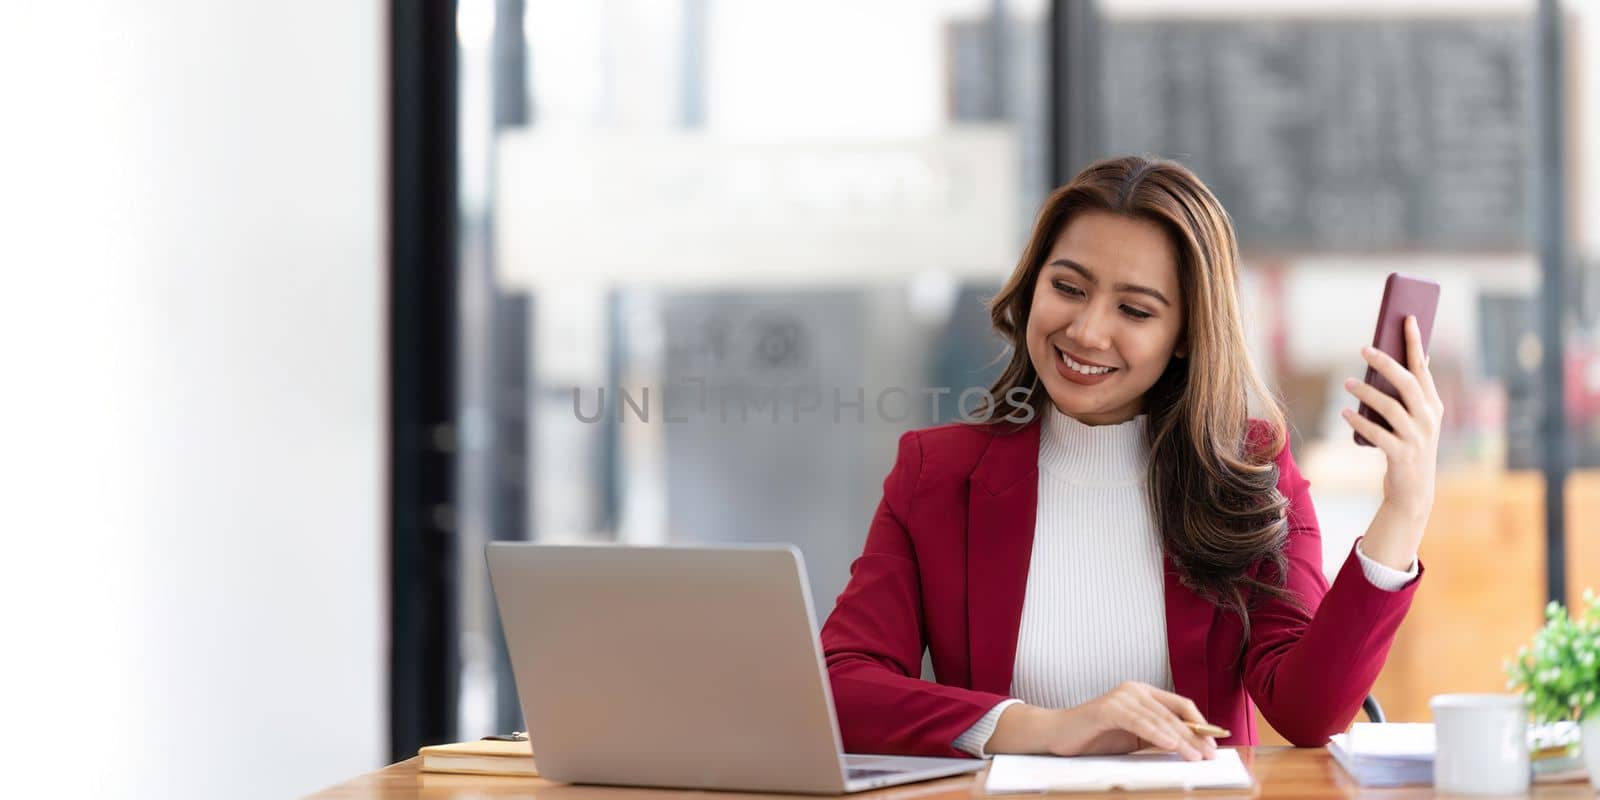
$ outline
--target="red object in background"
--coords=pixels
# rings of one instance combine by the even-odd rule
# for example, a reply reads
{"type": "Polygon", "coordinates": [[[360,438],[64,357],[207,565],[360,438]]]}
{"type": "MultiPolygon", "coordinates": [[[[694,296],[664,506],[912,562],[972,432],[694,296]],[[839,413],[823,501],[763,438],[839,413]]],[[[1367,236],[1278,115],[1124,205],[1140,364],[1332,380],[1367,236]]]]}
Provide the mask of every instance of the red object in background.
{"type": "Polygon", "coordinates": [[[1565,348],[1563,356],[1564,390],[1564,405],[1568,423],[1580,426],[1600,415],[1600,352],[1591,345],[1570,345],[1565,348]]]}
{"type": "Polygon", "coordinates": [[[1286,269],[1280,261],[1266,262],[1261,268],[1265,305],[1269,362],[1273,374],[1280,377],[1291,374],[1289,330],[1282,310],[1287,307],[1288,296],[1286,269]]]}

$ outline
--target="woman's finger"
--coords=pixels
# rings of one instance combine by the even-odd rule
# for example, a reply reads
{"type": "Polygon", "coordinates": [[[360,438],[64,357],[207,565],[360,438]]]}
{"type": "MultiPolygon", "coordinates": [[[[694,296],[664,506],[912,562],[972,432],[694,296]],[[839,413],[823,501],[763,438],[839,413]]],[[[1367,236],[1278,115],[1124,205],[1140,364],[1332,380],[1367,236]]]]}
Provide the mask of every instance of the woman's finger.
{"type": "Polygon", "coordinates": [[[1405,328],[1408,360],[1410,364],[1410,370],[1417,379],[1425,397],[1437,408],[1439,404],[1439,396],[1430,367],[1430,360],[1424,350],[1419,324],[1415,316],[1407,316],[1405,328]]]}
{"type": "Polygon", "coordinates": [[[1442,412],[1443,405],[1429,364],[1425,362],[1423,370],[1419,378],[1424,394],[1435,409],[1442,412]]]}
{"type": "Polygon", "coordinates": [[[1160,718],[1144,705],[1136,698],[1129,697],[1124,704],[1119,705],[1113,722],[1115,726],[1131,733],[1139,739],[1158,749],[1176,752],[1182,744],[1170,728],[1161,724],[1160,718]]]}
{"type": "Polygon", "coordinates": [[[1179,716],[1152,693],[1141,697],[1147,716],[1168,732],[1179,745],[1173,750],[1188,759],[1205,759],[1205,744],[1200,736],[1187,727],[1179,716]]]}
{"type": "Polygon", "coordinates": [[[1401,400],[1408,409],[1419,409],[1423,407],[1426,399],[1416,376],[1385,352],[1369,346],[1362,349],[1363,359],[1399,391],[1401,400]]]}
{"type": "Polygon", "coordinates": [[[1162,719],[1156,709],[1146,704],[1145,693],[1135,686],[1126,685],[1109,697],[1108,709],[1111,713],[1108,721],[1114,726],[1129,732],[1162,750],[1177,751],[1181,748],[1181,742],[1171,728],[1162,724],[1162,719]]]}
{"type": "Polygon", "coordinates": [[[1383,417],[1389,424],[1396,436],[1401,439],[1414,439],[1418,428],[1411,411],[1397,400],[1368,384],[1347,378],[1344,389],[1383,417]]]}
{"type": "Polygon", "coordinates": [[[1152,689],[1152,693],[1156,700],[1183,720],[1200,724],[1204,724],[1205,720],[1194,703],[1188,698],[1178,694],[1159,689],[1152,689]]]}
{"type": "MultiPolygon", "coordinates": [[[[1194,702],[1188,698],[1178,694],[1159,689],[1153,689],[1153,695],[1155,699],[1174,713],[1183,722],[1188,723],[1205,724],[1206,720],[1194,702]]],[[[1194,732],[1185,725],[1184,730],[1191,734],[1194,741],[1207,758],[1213,757],[1216,751],[1215,739],[1194,732]]]]}
{"type": "Polygon", "coordinates": [[[1406,316],[1403,327],[1406,344],[1406,352],[1409,370],[1414,374],[1419,376],[1424,367],[1426,358],[1422,344],[1419,324],[1415,316],[1406,316]]]}
{"type": "Polygon", "coordinates": [[[1399,448],[1401,444],[1397,438],[1392,433],[1350,409],[1341,409],[1341,415],[1352,428],[1357,433],[1391,457],[1396,458],[1400,456],[1399,448]]]}
{"type": "Polygon", "coordinates": [[[1165,720],[1147,708],[1141,708],[1136,712],[1130,713],[1125,724],[1127,730],[1159,749],[1178,754],[1187,760],[1199,760],[1202,754],[1189,743],[1165,720]]]}

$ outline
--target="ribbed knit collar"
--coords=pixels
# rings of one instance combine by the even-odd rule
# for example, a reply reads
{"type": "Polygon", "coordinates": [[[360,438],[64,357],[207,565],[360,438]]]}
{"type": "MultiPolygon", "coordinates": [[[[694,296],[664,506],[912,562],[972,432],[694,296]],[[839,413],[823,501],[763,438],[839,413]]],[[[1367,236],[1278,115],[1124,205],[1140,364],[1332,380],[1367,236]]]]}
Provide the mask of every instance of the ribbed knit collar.
{"type": "Polygon", "coordinates": [[[1042,426],[1038,458],[1040,469],[1075,483],[1094,485],[1119,485],[1137,482],[1145,478],[1148,462],[1148,446],[1146,436],[1147,415],[1141,414],[1126,422],[1113,425],[1090,426],[1062,413],[1048,402],[1042,426]]]}

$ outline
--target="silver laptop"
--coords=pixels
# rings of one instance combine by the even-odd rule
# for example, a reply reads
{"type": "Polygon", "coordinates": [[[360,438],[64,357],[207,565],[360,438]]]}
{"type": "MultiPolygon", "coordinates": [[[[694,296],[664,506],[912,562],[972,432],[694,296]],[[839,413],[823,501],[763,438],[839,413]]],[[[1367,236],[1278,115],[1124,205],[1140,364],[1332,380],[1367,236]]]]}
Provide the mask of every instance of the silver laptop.
{"type": "Polygon", "coordinates": [[[487,550],[490,573],[530,740],[541,776],[564,782],[822,794],[838,794],[976,771],[985,763],[974,759],[844,755],[800,551],[789,545],[697,547],[577,546],[491,542],[487,550]]]}

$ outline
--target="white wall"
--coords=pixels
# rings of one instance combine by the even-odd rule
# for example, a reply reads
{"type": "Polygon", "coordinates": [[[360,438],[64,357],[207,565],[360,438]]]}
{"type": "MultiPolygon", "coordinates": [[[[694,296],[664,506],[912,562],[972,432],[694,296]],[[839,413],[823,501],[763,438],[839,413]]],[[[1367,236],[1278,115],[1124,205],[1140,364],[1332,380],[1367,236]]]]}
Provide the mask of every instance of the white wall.
{"type": "Polygon", "coordinates": [[[386,618],[384,545],[384,5],[377,2],[80,2],[0,3],[0,415],[0,531],[0,744],[10,796],[286,797],[306,793],[383,763],[386,746],[386,618]]]}

